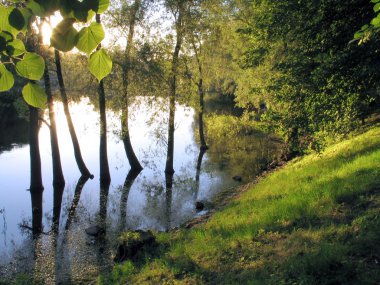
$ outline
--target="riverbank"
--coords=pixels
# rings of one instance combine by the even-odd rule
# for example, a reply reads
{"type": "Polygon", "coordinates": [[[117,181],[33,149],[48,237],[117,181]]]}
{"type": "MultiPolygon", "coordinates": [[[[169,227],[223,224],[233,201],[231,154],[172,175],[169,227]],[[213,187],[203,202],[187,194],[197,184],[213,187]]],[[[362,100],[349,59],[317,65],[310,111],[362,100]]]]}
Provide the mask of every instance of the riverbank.
{"type": "Polygon", "coordinates": [[[174,232],[157,234],[158,245],[148,249],[137,257],[135,261],[128,261],[115,267],[111,275],[98,277],[99,284],[299,284],[378,284],[380,280],[379,264],[380,260],[380,160],[380,127],[375,127],[365,133],[327,148],[321,155],[314,154],[295,160],[261,180],[222,210],[214,214],[206,223],[198,225],[190,229],[181,229],[174,232]]]}

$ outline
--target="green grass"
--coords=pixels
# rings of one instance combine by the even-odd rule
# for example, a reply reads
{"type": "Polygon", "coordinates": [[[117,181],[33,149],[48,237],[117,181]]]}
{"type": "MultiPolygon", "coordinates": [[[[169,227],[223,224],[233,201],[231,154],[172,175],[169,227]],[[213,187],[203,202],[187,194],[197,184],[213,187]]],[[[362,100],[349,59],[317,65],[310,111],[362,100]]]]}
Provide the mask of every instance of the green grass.
{"type": "Polygon", "coordinates": [[[182,229],[169,233],[162,233],[157,235],[159,246],[142,253],[136,261],[128,261],[115,267],[112,273],[98,277],[98,284],[380,284],[380,128],[376,127],[358,136],[327,148],[322,154],[310,155],[292,162],[250,186],[240,197],[230,202],[226,208],[214,214],[209,221],[191,229],[182,229]]]}

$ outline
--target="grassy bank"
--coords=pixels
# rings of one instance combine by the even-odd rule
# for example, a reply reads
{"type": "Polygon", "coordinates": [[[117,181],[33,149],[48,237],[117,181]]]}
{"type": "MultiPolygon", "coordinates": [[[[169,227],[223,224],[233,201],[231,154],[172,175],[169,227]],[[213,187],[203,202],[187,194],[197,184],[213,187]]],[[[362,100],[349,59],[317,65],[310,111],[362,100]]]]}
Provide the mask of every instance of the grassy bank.
{"type": "Polygon", "coordinates": [[[183,229],[170,233],[157,234],[158,246],[148,249],[134,261],[128,261],[115,267],[111,275],[98,277],[98,284],[298,284],[380,284],[380,128],[377,127],[361,135],[330,147],[321,155],[311,155],[290,163],[259,181],[221,211],[217,213],[206,223],[191,229],[183,229]]]}

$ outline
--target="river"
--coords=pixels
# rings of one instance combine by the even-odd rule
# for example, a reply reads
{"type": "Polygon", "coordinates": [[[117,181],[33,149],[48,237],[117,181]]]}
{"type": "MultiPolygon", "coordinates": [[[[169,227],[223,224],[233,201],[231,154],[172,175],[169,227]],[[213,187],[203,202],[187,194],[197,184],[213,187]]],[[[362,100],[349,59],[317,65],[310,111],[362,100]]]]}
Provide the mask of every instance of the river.
{"type": "MultiPolygon", "coordinates": [[[[129,189],[123,187],[129,168],[120,134],[120,112],[107,110],[108,138],[108,155],[112,181],[105,204],[101,202],[99,179],[99,113],[87,97],[70,104],[70,109],[86,165],[95,178],[87,181],[82,190],[76,186],[81,175],[75,161],[70,137],[62,104],[55,103],[56,118],[62,163],[66,184],[63,196],[59,232],[58,236],[51,234],[53,210],[53,194],[50,139],[48,126],[42,123],[39,135],[44,187],[43,206],[43,217],[44,233],[39,240],[32,239],[30,227],[32,218],[30,194],[28,190],[30,177],[29,160],[29,146],[25,143],[7,141],[8,145],[0,147],[0,257],[0,276],[10,277],[23,273],[34,276],[35,280],[42,280],[47,284],[80,282],[112,267],[112,257],[115,252],[117,237],[121,231],[141,229],[145,230],[166,231],[178,226],[195,217],[206,213],[211,208],[216,197],[221,193],[233,189],[246,181],[247,173],[236,173],[237,166],[230,164],[226,156],[229,150],[220,147],[210,148],[203,157],[201,171],[197,173],[199,147],[195,138],[196,127],[194,109],[177,104],[176,108],[173,188],[169,196],[166,188],[164,171],[166,158],[167,112],[163,106],[162,99],[142,98],[130,106],[130,132],[132,144],[137,155],[144,168],[129,189]],[[86,229],[98,224],[101,211],[107,214],[103,217],[106,227],[106,237],[101,242],[86,233],[86,229]],[[195,208],[196,201],[202,201],[207,207],[200,211],[195,208]],[[242,177],[243,182],[232,179],[237,174],[242,177]]],[[[248,155],[252,153],[252,157],[239,162],[239,169],[250,171],[250,176],[258,174],[263,155],[273,156],[276,151],[274,143],[264,136],[250,138],[249,144],[258,147],[249,147],[248,155]],[[262,154],[257,156],[258,148],[262,154]]]]}

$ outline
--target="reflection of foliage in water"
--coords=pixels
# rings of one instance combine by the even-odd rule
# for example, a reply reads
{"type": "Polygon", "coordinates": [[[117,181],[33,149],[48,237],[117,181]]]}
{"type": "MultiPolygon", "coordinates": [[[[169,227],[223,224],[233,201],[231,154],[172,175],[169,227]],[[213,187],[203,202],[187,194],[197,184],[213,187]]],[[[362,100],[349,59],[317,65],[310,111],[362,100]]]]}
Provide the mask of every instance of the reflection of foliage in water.
{"type": "Polygon", "coordinates": [[[278,142],[258,129],[255,121],[247,122],[244,118],[225,115],[215,115],[206,117],[207,135],[210,145],[210,149],[207,154],[211,163],[218,163],[220,170],[229,170],[231,175],[238,175],[250,179],[254,177],[262,171],[268,164],[277,159],[279,147],[278,142]]]}

